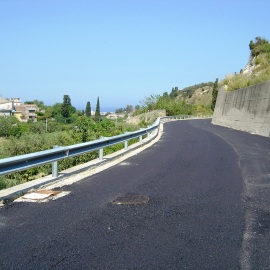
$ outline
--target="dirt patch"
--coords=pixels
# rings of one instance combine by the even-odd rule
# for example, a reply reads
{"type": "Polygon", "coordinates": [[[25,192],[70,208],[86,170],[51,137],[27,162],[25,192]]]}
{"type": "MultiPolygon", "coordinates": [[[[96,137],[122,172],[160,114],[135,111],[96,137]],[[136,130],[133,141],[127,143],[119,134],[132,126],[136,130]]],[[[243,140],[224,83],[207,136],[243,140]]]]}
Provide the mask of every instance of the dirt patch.
{"type": "Polygon", "coordinates": [[[132,124],[138,124],[143,121],[145,121],[147,123],[151,123],[155,121],[158,117],[162,117],[166,116],[166,111],[164,110],[157,110],[153,111],[141,114],[137,116],[128,116],[128,118],[126,120],[127,123],[132,124]]]}

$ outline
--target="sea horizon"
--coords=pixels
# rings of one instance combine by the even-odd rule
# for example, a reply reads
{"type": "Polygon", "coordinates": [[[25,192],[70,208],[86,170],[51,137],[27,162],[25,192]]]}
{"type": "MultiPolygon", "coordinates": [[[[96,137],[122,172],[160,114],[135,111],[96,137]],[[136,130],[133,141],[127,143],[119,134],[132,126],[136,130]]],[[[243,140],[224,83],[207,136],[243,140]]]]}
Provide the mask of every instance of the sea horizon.
{"type": "MultiPolygon", "coordinates": [[[[113,107],[109,106],[105,107],[107,106],[102,107],[101,105],[100,110],[100,112],[114,113],[116,111],[117,107],[113,107]]],[[[77,109],[80,110],[84,110],[86,109],[81,107],[81,106],[77,109]]],[[[92,111],[94,111],[97,109],[95,108],[91,108],[92,111]]]]}

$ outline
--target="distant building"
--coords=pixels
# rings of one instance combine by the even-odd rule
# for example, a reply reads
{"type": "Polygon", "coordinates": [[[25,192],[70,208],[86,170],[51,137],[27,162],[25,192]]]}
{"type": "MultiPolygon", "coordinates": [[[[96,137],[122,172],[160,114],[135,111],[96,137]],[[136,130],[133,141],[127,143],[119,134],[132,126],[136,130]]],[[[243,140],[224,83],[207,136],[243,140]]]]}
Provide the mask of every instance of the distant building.
{"type": "Polygon", "coordinates": [[[4,99],[0,97],[0,116],[10,116],[12,115],[16,117],[19,121],[26,122],[31,119],[34,123],[35,122],[37,121],[37,117],[36,113],[39,109],[38,108],[35,104],[21,104],[21,100],[20,98],[16,98],[4,99]]]}
{"type": "Polygon", "coordinates": [[[13,114],[13,116],[14,116],[21,122],[25,121],[23,120],[24,118],[24,116],[22,112],[17,112],[16,110],[13,114]]]}
{"type": "Polygon", "coordinates": [[[18,106],[21,105],[21,98],[11,98],[8,100],[13,101],[14,106],[18,106]]]}
{"type": "Polygon", "coordinates": [[[33,120],[31,121],[36,122],[37,120],[37,116],[36,112],[38,111],[38,107],[34,104],[24,104],[20,105],[14,106],[15,108],[16,114],[21,113],[22,116],[20,116],[21,120],[19,121],[27,122],[29,120],[33,120]]]}
{"type": "Polygon", "coordinates": [[[8,116],[12,115],[12,114],[14,111],[14,106],[13,101],[7,100],[9,99],[4,99],[0,97],[0,116],[8,116]]]}

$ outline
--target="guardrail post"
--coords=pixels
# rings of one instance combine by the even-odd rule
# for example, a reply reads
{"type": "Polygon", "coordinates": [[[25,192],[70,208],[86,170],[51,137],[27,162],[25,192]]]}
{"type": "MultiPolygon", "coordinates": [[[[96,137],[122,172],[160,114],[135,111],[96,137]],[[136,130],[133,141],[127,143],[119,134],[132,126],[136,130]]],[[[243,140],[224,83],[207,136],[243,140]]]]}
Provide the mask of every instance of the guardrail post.
{"type": "Polygon", "coordinates": [[[155,130],[154,135],[155,136],[159,135],[158,134],[159,129],[158,126],[155,130]]]}
{"type": "MultiPolygon", "coordinates": [[[[102,161],[103,159],[104,151],[102,147],[100,150],[99,148],[99,160],[102,161]]],[[[103,139],[105,137],[101,136],[100,139],[103,139]]]]}
{"type": "Polygon", "coordinates": [[[99,149],[99,159],[100,161],[103,160],[103,148],[99,149]]]}
{"type": "MultiPolygon", "coordinates": [[[[151,134],[151,132],[148,132],[147,135],[148,140],[149,139],[151,134]]],[[[148,127],[149,129],[149,126],[148,127]]]]}
{"type": "MultiPolygon", "coordinates": [[[[59,162],[56,161],[52,162],[52,177],[58,177],[58,163],[59,162]]],[[[57,148],[60,146],[55,145],[57,146],[53,146],[53,148],[57,148]]]]}
{"type": "Polygon", "coordinates": [[[142,136],[143,135],[139,136],[139,141],[142,145],[142,136]]]}
{"type": "MultiPolygon", "coordinates": [[[[124,148],[126,152],[128,149],[128,141],[127,139],[124,143],[124,148]]],[[[130,132],[125,132],[125,134],[128,134],[130,132]]]]}

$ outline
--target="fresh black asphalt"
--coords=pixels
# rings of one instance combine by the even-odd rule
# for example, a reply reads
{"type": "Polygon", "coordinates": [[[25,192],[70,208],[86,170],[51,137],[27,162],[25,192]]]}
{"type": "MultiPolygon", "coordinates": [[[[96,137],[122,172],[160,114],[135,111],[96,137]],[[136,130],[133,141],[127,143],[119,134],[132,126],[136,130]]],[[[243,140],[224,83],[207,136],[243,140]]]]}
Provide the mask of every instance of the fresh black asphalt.
{"type": "Polygon", "coordinates": [[[7,204],[0,209],[0,269],[171,269],[269,269],[270,225],[270,201],[269,190],[270,172],[269,168],[270,154],[270,139],[213,125],[209,120],[190,120],[165,123],[163,136],[155,145],[111,168],[69,186],[63,186],[62,190],[71,192],[69,195],[46,203],[36,203],[16,202],[7,204]],[[117,196],[132,195],[147,195],[150,199],[147,204],[137,205],[116,205],[112,203],[117,196]]]}

